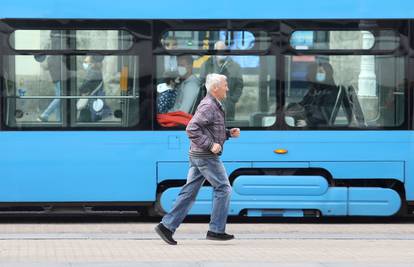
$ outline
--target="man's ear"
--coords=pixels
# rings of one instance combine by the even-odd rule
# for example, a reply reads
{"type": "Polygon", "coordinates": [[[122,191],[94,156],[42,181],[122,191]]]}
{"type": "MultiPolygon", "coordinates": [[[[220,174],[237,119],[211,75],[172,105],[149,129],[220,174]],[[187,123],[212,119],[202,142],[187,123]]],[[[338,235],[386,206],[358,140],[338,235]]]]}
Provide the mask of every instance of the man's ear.
{"type": "Polygon", "coordinates": [[[211,90],[211,94],[212,93],[215,95],[217,91],[217,87],[215,84],[211,90]]]}

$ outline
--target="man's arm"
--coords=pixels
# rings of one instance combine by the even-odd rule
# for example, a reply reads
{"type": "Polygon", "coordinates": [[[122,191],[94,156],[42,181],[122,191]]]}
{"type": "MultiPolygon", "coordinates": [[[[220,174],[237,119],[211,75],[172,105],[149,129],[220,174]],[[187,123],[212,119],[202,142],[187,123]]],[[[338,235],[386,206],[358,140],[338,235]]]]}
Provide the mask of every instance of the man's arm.
{"type": "Polygon", "coordinates": [[[198,110],[189,123],[186,128],[187,135],[192,142],[201,148],[208,151],[212,148],[214,143],[212,139],[207,136],[204,132],[205,127],[212,123],[213,115],[208,105],[200,106],[198,110]]]}

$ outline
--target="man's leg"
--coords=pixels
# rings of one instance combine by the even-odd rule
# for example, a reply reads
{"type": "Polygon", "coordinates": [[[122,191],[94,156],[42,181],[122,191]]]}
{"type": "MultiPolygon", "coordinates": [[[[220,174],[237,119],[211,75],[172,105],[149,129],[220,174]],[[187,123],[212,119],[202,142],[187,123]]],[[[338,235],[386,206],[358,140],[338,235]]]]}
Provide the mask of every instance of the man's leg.
{"type": "Polygon", "coordinates": [[[201,173],[210,183],[214,189],[214,194],[212,211],[211,218],[209,226],[209,231],[216,233],[224,233],[228,214],[230,199],[232,190],[228,178],[226,171],[223,164],[220,159],[219,157],[214,158],[203,159],[208,164],[202,164],[199,169],[201,173]]]}
{"type": "Polygon", "coordinates": [[[195,201],[195,199],[205,179],[200,172],[197,165],[197,159],[190,159],[190,168],[188,174],[186,183],[181,190],[173,207],[169,213],[164,216],[161,222],[167,229],[174,233],[175,231],[182,222],[188,213],[195,201]]]}

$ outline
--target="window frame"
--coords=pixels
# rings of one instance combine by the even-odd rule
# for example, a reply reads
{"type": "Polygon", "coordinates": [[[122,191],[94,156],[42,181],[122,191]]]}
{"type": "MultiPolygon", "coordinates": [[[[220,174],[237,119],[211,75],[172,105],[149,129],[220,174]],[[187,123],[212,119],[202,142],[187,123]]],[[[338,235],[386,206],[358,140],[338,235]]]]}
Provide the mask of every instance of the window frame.
{"type": "MultiPolygon", "coordinates": [[[[216,19],[212,20],[186,20],[182,21],[172,20],[166,20],[154,21],[154,42],[153,46],[154,68],[153,67],[154,78],[153,87],[156,88],[156,82],[155,75],[157,72],[156,57],[169,55],[176,56],[183,54],[187,54],[203,56],[225,55],[230,56],[271,56],[275,57],[275,64],[276,68],[274,76],[275,78],[275,99],[276,109],[274,115],[276,117],[274,125],[265,127],[251,126],[253,127],[239,126],[236,124],[231,126],[237,127],[244,130],[276,130],[278,118],[277,114],[278,104],[278,99],[277,92],[279,85],[278,75],[277,73],[279,64],[278,61],[278,56],[275,52],[280,50],[278,41],[276,37],[279,35],[279,27],[278,20],[271,20],[267,21],[259,20],[221,20],[216,19]],[[161,41],[165,33],[169,31],[219,31],[221,30],[234,31],[267,32],[270,42],[269,47],[265,50],[258,50],[254,49],[244,50],[227,50],[219,51],[212,49],[207,50],[203,49],[186,49],[169,50],[165,49],[161,41]]],[[[153,111],[154,115],[154,130],[166,131],[177,130],[183,130],[186,126],[166,127],[159,125],[156,119],[156,113],[157,93],[155,88],[153,93],[154,107],[153,111]]]]}
{"type": "MultiPolygon", "coordinates": [[[[66,125],[59,124],[45,125],[39,125],[24,127],[18,126],[7,126],[5,119],[6,112],[5,107],[6,96],[2,93],[1,100],[3,115],[1,119],[1,128],[5,130],[32,131],[91,131],[118,131],[145,130],[150,128],[151,122],[148,118],[152,116],[148,112],[148,106],[152,105],[147,101],[149,86],[149,81],[143,77],[149,73],[149,65],[142,62],[149,62],[150,58],[147,53],[151,46],[151,31],[150,33],[151,24],[146,21],[142,21],[134,24],[131,22],[126,23],[119,20],[109,20],[105,21],[97,20],[61,20],[57,19],[49,20],[3,20],[4,24],[3,27],[7,26],[0,35],[3,44],[8,44],[2,47],[4,52],[1,55],[1,64],[4,71],[4,58],[8,56],[28,55],[32,56],[37,55],[56,55],[63,56],[69,61],[71,57],[84,56],[90,54],[96,54],[106,56],[134,56],[137,60],[136,64],[137,100],[138,105],[136,113],[139,117],[139,121],[135,124],[127,127],[110,125],[103,123],[95,123],[93,121],[89,127],[86,122],[84,126],[70,124],[74,121],[70,118],[76,116],[73,111],[73,100],[66,101],[68,104],[62,115],[66,117],[66,125]],[[70,49],[48,50],[16,50],[11,47],[9,41],[11,34],[16,30],[63,30],[70,31],[87,30],[102,31],[106,30],[113,31],[125,31],[131,34],[132,38],[132,46],[126,50],[82,50],[70,49]]],[[[69,88],[69,78],[63,83],[68,83],[63,87],[69,88]]],[[[3,86],[5,81],[4,77],[2,77],[3,86]]]]}
{"type": "MultiPolygon", "coordinates": [[[[330,50],[307,50],[297,51],[291,48],[288,38],[291,32],[298,30],[394,30],[400,37],[400,46],[393,51],[370,51],[370,54],[379,55],[392,55],[404,57],[405,78],[407,81],[404,86],[405,99],[404,115],[405,119],[402,127],[362,128],[320,128],[316,130],[403,130],[412,129],[414,124],[413,115],[412,99],[414,95],[411,91],[414,80],[414,73],[410,73],[414,68],[414,58],[413,54],[414,34],[410,29],[414,28],[414,21],[407,19],[371,19],[367,20],[351,19],[318,19],[314,20],[304,19],[196,19],[135,20],[93,19],[83,20],[75,19],[2,19],[0,38],[2,42],[2,56],[15,55],[38,55],[40,50],[29,50],[15,51],[8,45],[8,35],[16,29],[73,30],[128,30],[133,36],[133,47],[127,51],[123,50],[125,55],[132,55],[139,56],[139,110],[140,122],[136,127],[126,128],[99,128],[95,127],[87,128],[71,127],[62,128],[58,127],[15,128],[6,127],[4,119],[4,95],[0,96],[0,105],[2,112],[0,129],[9,131],[16,130],[29,131],[36,130],[58,131],[107,130],[112,131],[149,130],[176,130],[173,128],[160,128],[156,122],[156,93],[154,89],[154,76],[156,72],[155,55],[178,55],[183,53],[196,54],[201,54],[202,51],[192,50],[168,50],[162,49],[159,43],[161,33],[166,30],[239,30],[266,31],[272,41],[268,51],[238,50],[230,52],[226,51],[219,54],[244,55],[274,55],[276,59],[276,123],[266,130],[313,130],[309,128],[290,128],[286,125],[283,110],[285,103],[285,63],[284,56],[289,55],[310,55],[314,54],[327,55],[362,55],[367,54],[367,50],[338,51],[330,50]]],[[[97,52],[103,55],[109,55],[114,51],[106,50],[97,51],[87,50],[68,51],[56,50],[48,50],[43,54],[54,55],[85,55],[92,52],[97,52]]],[[[0,57],[0,67],[4,70],[4,57],[0,57]]],[[[260,128],[240,128],[248,130],[265,130],[260,128]]],[[[207,50],[210,55],[216,55],[214,51],[207,50]]],[[[2,88],[4,88],[4,76],[2,76],[2,88]]],[[[177,130],[182,130],[181,126],[177,130]]]]}
{"type": "MultiPolygon", "coordinates": [[[[410,52],[408,41],[409,32],[407,20],[349,20],[343,19],[339,20],[331,19],[324,19],[322,20],[281,20],[281,26],[283,39],[282,42],[282,56],[363,56],[365,55],[402,57],[404,61],[404,75],[405,79],[409,79],[409,68],[408,57],[410,52]],[[290,46],[290,37],[294,31],[372,31],[391,30],[400,35],[400,44],[396,49],[390,50],[359,49],[357,50],[337,50],[339,49],[325,50],[319,49],[297,50],[290,46]]],[[[284,116],[281,122],[280,128],[296,131],[319,130],[342,130],[346,131],[361,130],[406,130],[412,128],[410,120],[412,113],[410,105],[412,94],[406,83],[404,86],[404,120],[401,125],[393,127],[389,126],[369,127],[360,128],[356,127],[329,126],[317,127],[294,127],[287,125],[284,116]]],[[[280,89],[281,95],[281,107],[285,108],[286,104],[285,91],[286,76],[282,77],[284,85],[280,89]]],[[[283,70],[283,76],[286,73],[286,63],[284,59],[279,64],[283,70]]]]}

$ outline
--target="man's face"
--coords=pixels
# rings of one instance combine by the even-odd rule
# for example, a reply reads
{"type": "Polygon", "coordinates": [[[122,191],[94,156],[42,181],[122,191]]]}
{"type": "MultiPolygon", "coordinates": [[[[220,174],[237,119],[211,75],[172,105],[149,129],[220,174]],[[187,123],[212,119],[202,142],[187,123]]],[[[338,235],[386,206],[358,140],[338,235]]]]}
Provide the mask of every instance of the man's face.
{"type": "Polygon", "coordinates": [[[181,77],[186,76],[191,72],[192,68],[185,59],[179,58],[178,61],[177,65],[178,63],[179,73],[181,77]],[[180,67],[183,68],[183,69],[180,73],[180,67]],[[185,67],[185,73],[183,73],[184,70],[185,67]]]}
{"type": "Polygon", "coordinates": [[[90,56],[86,56],[84,59],[84,63],[88,64],[92,63],[92,58],[90,56]]]}
{"type": "MultiPolygon", "coordinates": [[[[215,49],[218,50],[218,51],[227,49],[227,48],[224,42],[223,42],[220,41],[215,44],[215,49]]],[[[213,57],[217,60],[216,61],[221,65],[224,62],[227,57],[226,55],[217,55],[213,57]]]]}
{"type": "Polygon", "coordinates": [[[216,97],[220,100],[224,100],[226,98],[228,89],[227,80],[223,78],[216,88],[216,97]]]}

